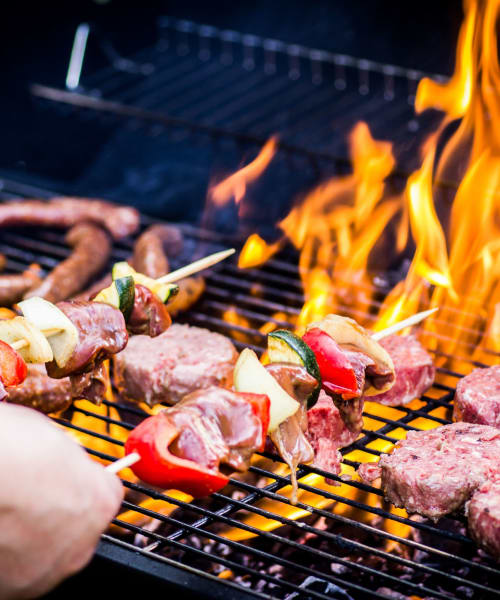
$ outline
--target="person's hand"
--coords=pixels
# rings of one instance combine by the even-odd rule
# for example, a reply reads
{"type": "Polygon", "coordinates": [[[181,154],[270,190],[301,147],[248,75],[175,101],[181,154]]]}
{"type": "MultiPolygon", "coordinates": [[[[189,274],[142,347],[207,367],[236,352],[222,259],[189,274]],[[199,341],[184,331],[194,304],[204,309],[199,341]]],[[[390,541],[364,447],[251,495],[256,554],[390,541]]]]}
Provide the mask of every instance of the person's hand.
{"type": "Polygon", "coordinates": [[[36,597],[48,591],[62,580],[85,566],[92,557],[100,535],[118,511],[123,495],[123,488],[117,476],[108,473],[47,418],[28,408],[1,403],[0,408],[0,599],[36,597]]]}

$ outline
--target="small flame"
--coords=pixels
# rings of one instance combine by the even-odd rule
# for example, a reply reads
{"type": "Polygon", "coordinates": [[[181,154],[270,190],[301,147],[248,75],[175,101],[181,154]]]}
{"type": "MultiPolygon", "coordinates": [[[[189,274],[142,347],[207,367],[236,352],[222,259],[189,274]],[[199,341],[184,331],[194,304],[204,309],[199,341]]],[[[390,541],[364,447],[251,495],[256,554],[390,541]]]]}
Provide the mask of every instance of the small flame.
{"type": "Polygon", "coordinates": [[[273,244],[267,244],[257,233],[253,233],[246,241],[245,244],[240,253],[238,260],[238,268],[251,268],[256,267],[266,262],[280,249],[282,245],[280,241],[273,244]]]}
{"type": "Polygon", "coordinates": [[[211,200],[215,206],[223,206],[233,198],[238,205],[245,195],[247,185],[257,179],[267,167],[276,153],[277,149],[277,138],[273,137],[268,140],[254,160],[210,189],[209,195],[211,200]]]}

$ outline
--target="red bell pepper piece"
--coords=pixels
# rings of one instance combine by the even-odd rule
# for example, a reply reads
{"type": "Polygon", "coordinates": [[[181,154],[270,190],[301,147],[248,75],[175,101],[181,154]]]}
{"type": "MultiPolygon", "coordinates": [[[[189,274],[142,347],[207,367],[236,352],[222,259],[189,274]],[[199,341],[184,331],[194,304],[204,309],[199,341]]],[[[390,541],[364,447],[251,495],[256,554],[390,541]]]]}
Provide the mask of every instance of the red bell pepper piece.
{"type": "Polygon", "coordinates": [[[255,450],[257,451],[263,451],[265,446],[270,419],[270,400],[268,396],[264,394],[244,393],[240,392],[237,394],[251,404],[253,414],[262,422],[262,443],[260,447],[255,450]]]}
{"type": "Polygon", "coordinates": [[[357,383],[354,371],[350,362],[343,352],[339,345],[335,342],[331,336],[319,328],[312,328],[305,333],[303,340],[314,352],[321,374],[323,387],[328,391],[333,393],[340,394],[346,399],[358,396],[357,383]]]}
{"type": "Polygon", "coordinates": [[[27,375],[27,366],[20,354],[9,345],[1,340],[0,342],[0,381],[5,387],[18,385],[23,382],[27,375]]]}
{"type": "Polygon", "coordinates": [[[221,489],[228,483],[229,479],[218,471],[209,470],[193,461],[181,458],[169,452],[169,445],[179,436],[179,431],[164,412],[146,419],[131,432],[125,444],[125,454],[136,452],[141,456],[141,460],[134,464],[131,468],[138,477],[148,483],[164,489],[177,489],[185,492],[196,498],[206,496],[221,489]]]}

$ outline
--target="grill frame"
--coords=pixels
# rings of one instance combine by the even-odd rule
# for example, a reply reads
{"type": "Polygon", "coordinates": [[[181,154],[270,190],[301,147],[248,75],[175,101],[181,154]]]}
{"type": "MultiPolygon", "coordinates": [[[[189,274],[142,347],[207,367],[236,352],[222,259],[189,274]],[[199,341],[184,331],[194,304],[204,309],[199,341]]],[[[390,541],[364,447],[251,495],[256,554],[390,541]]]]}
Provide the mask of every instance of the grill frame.
{"type": "MultiPolygon", "coordinates": [[[[195,549],[186,550],[187,544],[182,541],[190,531],[206,539],[217,539],[218,534],[201,529],[213,520],[235,525],[235,513],[244,508],[280,521],[293,531],[297,529],[328,541],[333,549],[349,547],[360,554],[369,552],[402,567],[408,567],[419,573],[436,574],[450,585],[471,587],[479,593],[488,593],[492,597],[500,596],[500,591],[484,585],[478,580],[473,581],[442,570],[449,559],[486,576],[500,577],[500,567],[487,559],[477,565],[467,557],[473,543],[468,537],[442,529],[430,523],[415,523],[404,517],[389,514],[384,507],[368,508],[371,514],[407,525],[428,534],[434,534],[464,545],[465,556],[453,555],[412,540],[405,540],[367,524],[357,524],[358,530],[387,541],[395,541],[414,551],[422,550],[442,560],[437,567],[419,564],[402,556],[388,555],[382,546],[372,549],[358,539],[350,539],[341,534],[322,531],[307,523],[301,525],[262,511],[255,503],[264,497],[287,504],[279,492],[290,483],[288,478],[276,475],[259,466],[253,466],[250,470],[257,475],[270,477],[273,481],[262,489],[248,483],[232,481],[234,485],[247,495],[238,500],[221,493],[213,494],[216,504],[223,503],[221,508],[188,505],[174,498],[162,495],[143,486],[125,483],[127,487],[146,493],[153,498],[164,498],[196,516],[195,524],[177,520],[175,514],[160,519],[179,528],[167,536],[148,532],[141,527],[128,526],[133,532],[149,536],[152,542],[144,550],[108,533],[104,535],[98,549],[98,556],[122,564],[169,582],[181,589],[185,586],[209,597],[221,597],[230,590],[234,598],[271,597],[217,577],[200,569],[159,554],[165,544],[177,549],[182,545],[184,551],[195,557],[200,554],[222,565],[231,565],[237,573],[230,555],[223,557],[195,549]]],[[[205,313],[197,306],[181,320],[223,331],[245,331],[256,337],[258,330],[233,327],[212,314],[209,310],[220,310],[231,298],[235,305],[238,299],[226,288],[228,278],[234,288],[234,281],[244,282],[257,272],[272,274],[273,267],[290,274],[291,283],[297,268],[285,260],[274,258],[266,269],[249,271],[245,277],[234,278],[235,268],[228,263],[208,274],[206,295],[199,305],[209,307],[205,313]]],[[[63,243],[63,233],[40,231],[36,239],[27,237],[24,231],[9,232],[1,238],[0,251],[7,251],[9,270],[19,271],[37,256],[45,268],[50,268],[68,252],[63,243]]],[[[403,416],[397,422],[378,417],[383,426],[375,432],[365,429],[363,436],[341,453],[348,456],[355,448],[376,456],[381,452],[366,445],[376,438],[391,442],[396,440],[389,433],[397,428],[412,429],[411,422],[419,417],[432,418],[436,424],[449,421],[429,413],[440,407],[448,406],[453,396],[453,387],[439,384],[440,398],[424,397],[425,405],[418,409],[402,408],[403,416]]],[[[387,596],[337,576],[297,564],[303,573],[343,587],[357,598],[387,596]]],[[[23,196],[51,197],[54,193],[10,180],[2,180],[0,199],[23,196]]],[[[224,244],[236,242],[234,236],[224,236],[182,225],[185,235],[196,240],[195,248],[203,253],[204,244],[224,244]]],[[[376,573],[381,581],[403,587],[409,593],[424,593],[439,598],[450,598],[438,590],[409,581],[403,583],[395,574],[376,573]]],[[[299,488],[344,505],[367,511],[362,499],[347,499],[339,494],[337,488],[320,491],[299,481],[299,488]]],[[[321,557],[348,567],[355,574],[371,573],[372,567],[354,563],[349,557],[321,550],[321,557]]],[[[354,526],[353,518],[316,508],[309,512],[341,525],[354,526]]],[[[293,583],[281,582],[282,586],[304,598],[332,598],[325,593],[302,589],[293,583]]],[[[266,319],[277,304],[255,298],[251,316],[260,315],[266,319]]],[[[120,441],[68,423],[67,419],[55,418],[60,424],[121,445],[120,441]]],[[[278,540],[285,548],[298,545],[292,540],[287,540],[278,528],[260,536],[278,540]]],[[[342,482],[340,478],[306,465],[300,465],[299,478],[313,473],[342,482]]],[[[381,497],[381,491],[368,485],[355,481],[343,484],[381,497]]],[[[113,260],[125,258],[132,240],[115,245],[113,260]]],[[[119,408],[121,414],[140,414],[141,410],[106,401],[105,405],[119,408]]],[[[91,415],[103,422],[113,425],[113,418],[77,408],[76,412],[91,415]]],[[[320,551],[301,546],[295,548],[299,554],[304,553],[312,559],[320,555],[320,551]]],[[[112,456],[88,448],[90,454],[106,460],[114,460],[112,456]]],[[[287,294],[283,297],[289,302],[301,302],[300,293],[287,294]]],[[[242,551],[241,542],[226,542],[235,552],[242,551]]],[[[244,546],[248,553],[262,558],[262,551],[244,546]]],[[[289,559],[273,556],[274,564],[281,564],[289,559]]],[[[443,375],[462,376],[445,369],[440,369],[443,375]]],[[[365,411],[365,417],[376,420],[378,415],[365,411]]],[[[356,466],[356,462],[345,457],[344,464],[356,466]]],[[[235,339],[238,348],[249,345],[235,339]]],[[[143,217],[143,227],[153,220],[143,217]]],[[[264,457],[280,461],[274,456],[263,453],[264,457]]],[[[134,426],[124,419],[125,429],[134,426]]],[[[279,325],[286,326],[288,322],[279,320],[279,325]]],[[[282,304],[280,309],[295,308],[282,304]]],[[[115,525],[123,526],[123,522],[115,520],[115,525]]],[[[126,503],[124,508],[131,509],[133,505],[126,503]]],[[[148,514],[148,510],[141,509],[142,514],[148,514]]],[[[469,361],[473,367],[481,365],[469,361]]],[[[312,508],[306,503],[303,509],[312,508]]]]}

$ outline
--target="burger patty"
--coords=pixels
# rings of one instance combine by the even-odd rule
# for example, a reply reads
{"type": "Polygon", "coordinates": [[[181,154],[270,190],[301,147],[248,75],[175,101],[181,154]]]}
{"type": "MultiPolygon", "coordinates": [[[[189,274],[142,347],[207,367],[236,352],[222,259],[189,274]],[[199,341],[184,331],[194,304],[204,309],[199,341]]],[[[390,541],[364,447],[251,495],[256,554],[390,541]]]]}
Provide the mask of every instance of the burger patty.
{"type": "Polygon", "coordinates": [[[205,329],[178,324],[174,324],[162,334],[153,338],[141,335],[131,337],[126,348],[114,357],[114,375],[117,388],[123,397],[132,401],[143,401],[152,406],[159,403],[174,404],[191,392],[213,386],[231,387],[233,370],[238,354],[232,342],[221,334],[211,332],[205,329]]]}
{"type": "Polygon", "coordinates": [[[454,420],[493,426],[494,427],[500,428],[500,365],[496,365],[488,368],[477,368],[457,383],[454,405],[454,420]]]}
{"type": "Polygon", "coordinates": [[[435,374],[435,367],[431,357],[414,335],[403,336],[392,335],[380,340],[380,345],[389,353],[394,365],[396,376],[393,387],[384,393],[367,398],[371,401],[375,401],[388,406],[404,405],[426,392],[433,385],[435,374]]]}
{"type": "Polygon", "coordinates": [[[479,487],[499,474],[500,431],[490,426],[465,423],[454,423],[426,431],[409,431],[406,439],[398,442],[392,454],[382,456],[379,463],[381,469],[382,485],[387,498],[397,506],[406,508],[409,513],[416,513],[435,519],[460,509],[479,487]]]}
{"type": "Polygon", "coordinates": [[[500,481],[487,481],[476,491],[468,505],[468,515],[469,531],[476,542],[498,560],[500,557],[500,481]]]}
{"type": "Polygon", "coordinates": [[[8,393],[7,401],[13,403],[22,405],[33,408],[45,414],[62,411],[69,407],[72,401],[72,390],[69,378],[53,379],[48,376],[44,365],[29,364],[27,376],[23,383],[18,386],[9,388],[8,393]]]}

